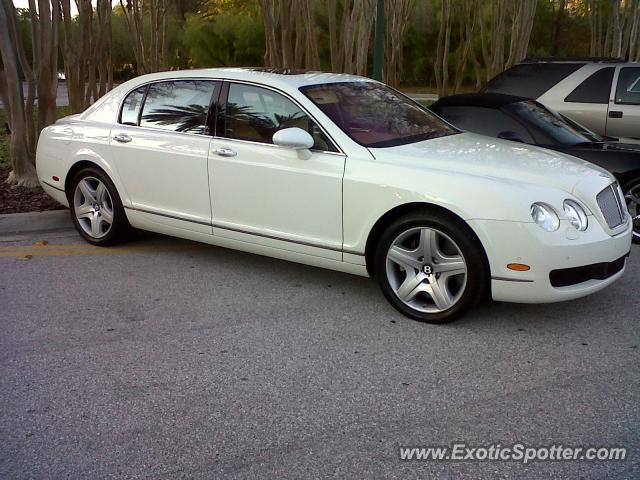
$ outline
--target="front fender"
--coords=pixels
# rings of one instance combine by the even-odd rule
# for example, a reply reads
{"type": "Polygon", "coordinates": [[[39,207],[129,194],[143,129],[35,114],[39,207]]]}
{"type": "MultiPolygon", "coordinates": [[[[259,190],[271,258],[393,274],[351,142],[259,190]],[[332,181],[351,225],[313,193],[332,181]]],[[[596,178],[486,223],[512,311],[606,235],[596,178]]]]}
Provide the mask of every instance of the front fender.
{"type": "Polygon", "coordinates": [[[368,236],[377,221],[394,208],[409,204],[431,204],[444,208],[466,221],[480,219],[532,223],[530,207],[533,202],[540,201],[550,204],[564,220],[562,201],[571,195],[555,187],[548,187],[505,179],[431,169],[418,170],[408,167],[396,166],[392,169],[383,163],[348,158],[343,187],[344,243],[345,251],[360,254],[364,253],[368,236]]]}

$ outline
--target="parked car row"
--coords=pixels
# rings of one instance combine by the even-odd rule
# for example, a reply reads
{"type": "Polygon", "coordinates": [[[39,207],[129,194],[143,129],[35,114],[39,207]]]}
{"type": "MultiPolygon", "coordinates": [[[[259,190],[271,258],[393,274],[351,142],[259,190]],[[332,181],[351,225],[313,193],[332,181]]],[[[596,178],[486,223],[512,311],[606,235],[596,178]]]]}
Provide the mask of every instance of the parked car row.
{"type": "Polygon", "coordinates": [[[567,116],[602,136],[640,138],[640,64],[625,62],[620,59],[603,58],[599,59],[582,58],[564,59],[543,59],[526,60],[496,76],[482,89],[481,93],[502,93],[534,99],[554,111],[567,116]]]}
{"type": "MultiPolygon", "coordinates": [[[[348,75],[257,69],[208,69],[145,75],[118,86],[81,114],[64,119],[42,130],[37,151],[37,172],[44,190],[69,208],[78,232],[91,244],[105,246],[123,239],[129,226],[203,242],[375,278],[386,298],[397,310],[414,319],[436,323],[453,320],[488,296],[501,301],[536,303],[575,299],[605,288],[622,276],[631,247],[632,222],[616,178],[605,170],[560,151],[460,130],[391,88],[366,78],[348,75]]],[[[248,278],[244,293],[261,286],[248,278]]],[[[538,103],[524,104],[521,108],[537,111],[538,103]]]]}

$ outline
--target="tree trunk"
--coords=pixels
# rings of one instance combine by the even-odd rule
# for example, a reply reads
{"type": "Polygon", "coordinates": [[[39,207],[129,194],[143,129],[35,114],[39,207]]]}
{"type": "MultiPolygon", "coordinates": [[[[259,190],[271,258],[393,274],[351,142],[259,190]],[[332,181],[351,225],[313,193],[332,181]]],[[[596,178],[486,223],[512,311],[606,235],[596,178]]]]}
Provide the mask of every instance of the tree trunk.
{"type": "Polygon", "coordinates": [[[39,0],[37,8],[34,0],[29,0],[29,8],[32,44],[32,64],[27,61],[19,30],[16,10],[11,0],[2,0],[0,11],[0,55],[2,59],[3,73],[0,83],[10,130],[10,154],[12,170],[6,182],[34,188],[38,183],[35,167],[35,150],[39,131],[46,126],[55,121],[55,104],[57,89],[57,64],[59,5],[57,1],[39,0]],[[18,72],[21,67],[28,85],[26,105],[22,97],[21,81],[18,72]],[[33,110],[36,92],[38,96],[38,120],[34,119],[33,110]]]}

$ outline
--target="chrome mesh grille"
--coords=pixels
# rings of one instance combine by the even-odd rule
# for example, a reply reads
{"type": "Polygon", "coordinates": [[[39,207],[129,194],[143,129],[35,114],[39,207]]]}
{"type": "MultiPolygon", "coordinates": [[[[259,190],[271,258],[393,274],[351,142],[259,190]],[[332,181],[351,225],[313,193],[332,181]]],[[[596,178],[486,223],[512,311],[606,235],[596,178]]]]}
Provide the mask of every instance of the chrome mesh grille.
{"type": "Polygon", "coordinates": [[[623,223],[624,217],[617,192],[617,184],[614,183],[600,192],[596,197],[597,203],[610,229],[612,229],[617,227],[623,223]]]}

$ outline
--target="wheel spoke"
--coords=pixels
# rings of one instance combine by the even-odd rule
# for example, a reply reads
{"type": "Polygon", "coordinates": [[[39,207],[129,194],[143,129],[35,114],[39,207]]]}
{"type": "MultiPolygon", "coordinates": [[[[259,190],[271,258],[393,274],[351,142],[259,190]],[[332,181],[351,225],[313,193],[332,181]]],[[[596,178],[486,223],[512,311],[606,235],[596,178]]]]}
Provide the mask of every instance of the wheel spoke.
{"type": "Polygon", "coordinates": [[[434,271],[438,273],[446,273],[450,276],[458,274],[465,273],[466,269],[464,260],[459,256],[456,257],[443,257],[447,259],[434,265],[433,264],[434,271]]]}
{"type": "Polygon", "coordinates": [[[424,290],[424,286],[423,282],[426,276],[420,273],[414,276],[410,271],[405,280],[400,286],[396,292],[396,293],[400,299],[406,302],[411,301],[419,292],[424,290]]]}
{"type": "Polygon", "coordinates": [[[90,218],[93,214],[93,207],[89,204],[86,203],[76,208],[75,209],[76,218],[80,219],[85,218],[90,218]]]}
{"type": "Polygon", "coordinates": [[[447,309],[452,305],[453,301],[449,292],[446,285],[446,282],[439,280],[429,284],[429,285],[426,291],[430,295],[438,309],[443,310],[447,309]]]}
{"type": "Polygon", "coordinates": [[[97,202],[100,206],[104,206],[103,205],[107,191],[103,183],[99,182],[97,186],[95,192],[95,197],[97,202]]]}
{"type": "Polygon", "coordinates": [[[100,215],[103,221],[109,225],[113,224],[113,213],[110,211],[105,207],[103,207],[100,211],[100,215]]]}
{"type": "Polygon", "coordinates": [[[436,236],[436,232],[428,228],[424,228],[420,230],[419,242],[418,249],[424,258],[424,262],[430,263],[433,258],[433,247],[437,242],[436,236]]]}
{"type": "Polygon", "coordinates": [[[95,215],[91,217],[91,232],[92,236],[98,238],[101,234],[100,224],[101,222],[99,216],[95,215]]]}
{"type": "Polygon", "coordinates": [[[95,191],[91,187],[88,181],[84,178],[78,185],[85,199],[85,203],[96,203],[97,202],[95,191]]]}
{"type": "Polygon", "coordinates": [[[412,273],[414,269],[420,269],[422,263],[418,261],[418,255],[417,250],[408,250],[401,247],[397,245],[393,245],[389,250],[388,255],[388,259],[404,268],[408,273],[412,273]]]}

